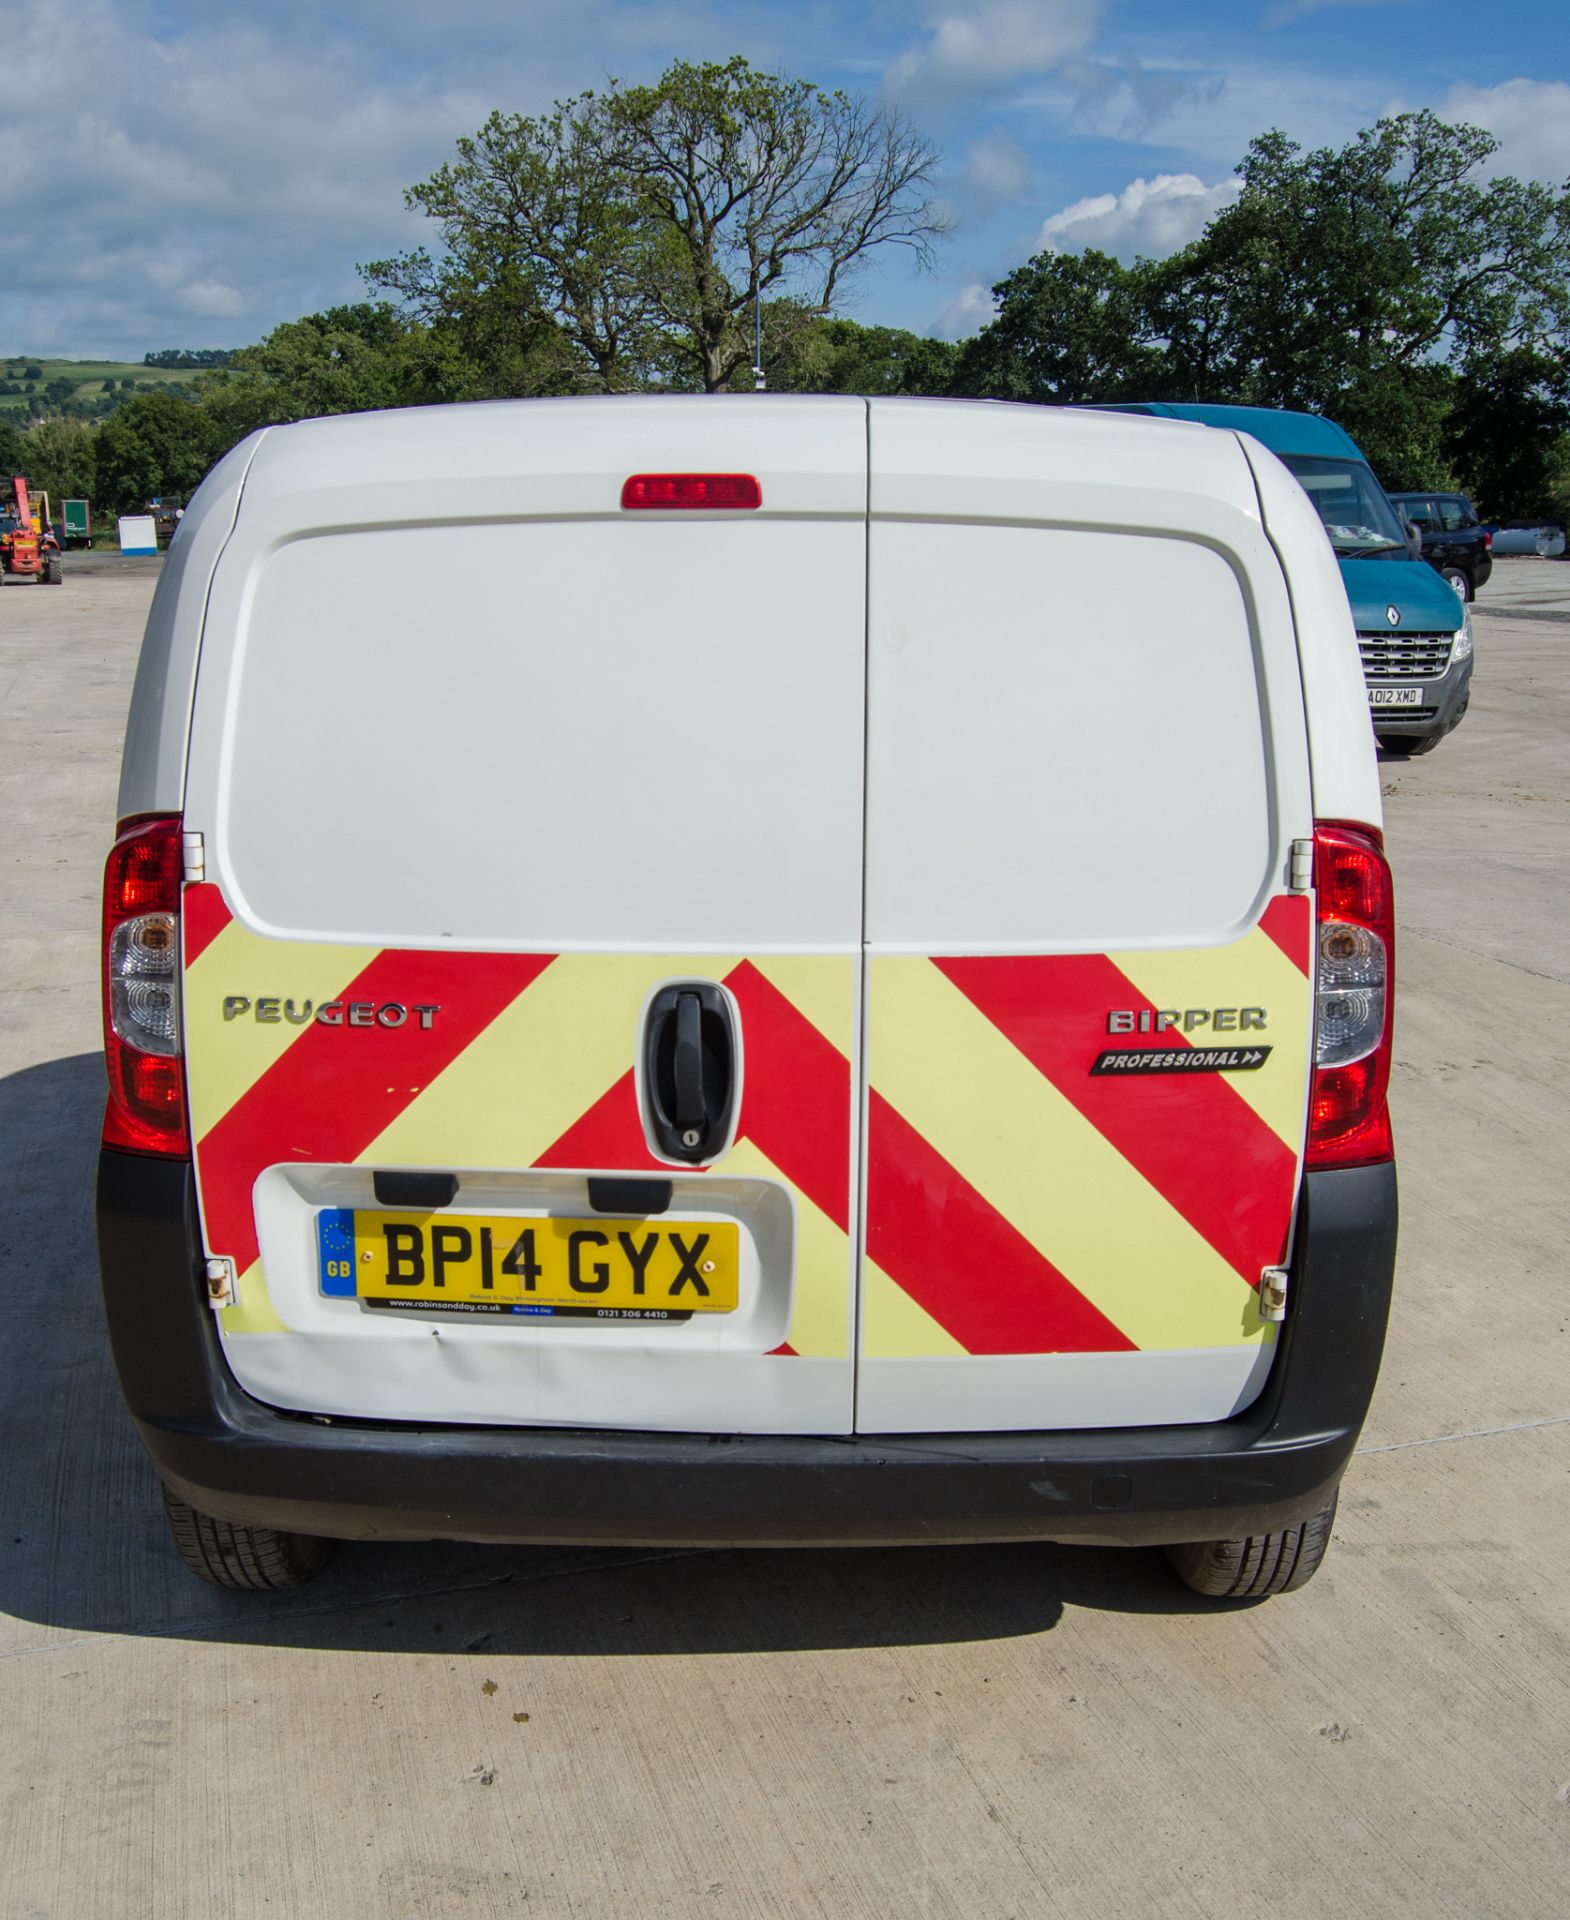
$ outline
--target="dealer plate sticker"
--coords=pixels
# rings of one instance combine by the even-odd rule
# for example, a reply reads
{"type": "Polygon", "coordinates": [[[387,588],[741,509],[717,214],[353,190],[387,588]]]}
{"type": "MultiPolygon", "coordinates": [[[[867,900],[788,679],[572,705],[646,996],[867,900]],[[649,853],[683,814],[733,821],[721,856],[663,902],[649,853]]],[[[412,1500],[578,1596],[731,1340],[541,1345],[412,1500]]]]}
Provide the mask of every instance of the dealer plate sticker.
{"type": "Polygon", "coordinates": [[[525,1217],[325,1208],[317,1217],[320,1290],[326,1296],[358,1300],[366,1308],[483,1315],[669,1320],[736,1310],[739,1297],[739,1228],[734,1221],[663,1222],[655,1226],[648,1219],[525,1217]]]}

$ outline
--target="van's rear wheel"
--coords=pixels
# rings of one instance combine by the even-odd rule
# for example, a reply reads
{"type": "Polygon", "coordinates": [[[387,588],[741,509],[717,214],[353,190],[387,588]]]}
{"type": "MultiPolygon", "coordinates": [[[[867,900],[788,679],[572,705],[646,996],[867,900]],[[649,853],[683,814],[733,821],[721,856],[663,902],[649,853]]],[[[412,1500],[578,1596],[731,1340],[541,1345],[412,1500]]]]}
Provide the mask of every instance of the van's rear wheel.
{"type": "Polygon", "coordinates": [[[233,1524],[198,1511],[164,1487],[163,1494],[165,1512],[174,1545],[186,1567],[205,1582],[232,1590],[262,1591],[294,1588],[312,1579],[329,1558],[333,1544],[330,1540],[267,1528],[233,1524]]]}
{"type": "Polygon", "coordinates": [[[1337,1507],[1334,1495],[1326,1507],[1294,1527],[1260,1536],[1173,1545],[1165,1549],[1170,1563],[1184,1583],[1197,1593],[1216,1598],[1253,1599],[1295,1590],[1305,1585],[1317,1570],[1328,1547],[1337,1507]]]}

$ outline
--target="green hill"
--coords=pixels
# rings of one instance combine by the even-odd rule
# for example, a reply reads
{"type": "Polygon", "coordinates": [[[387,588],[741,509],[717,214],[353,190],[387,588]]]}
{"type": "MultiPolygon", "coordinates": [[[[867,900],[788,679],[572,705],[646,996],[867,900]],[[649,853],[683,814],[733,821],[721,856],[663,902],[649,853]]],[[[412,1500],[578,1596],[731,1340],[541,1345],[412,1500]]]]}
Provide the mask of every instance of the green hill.
{"type": "Polygon", "coordinates": [[[113,381],[113,395],[126,395],[158,386],[189,385],[197,378],[192,370],[148,367],[142,364],[94,360],[63,360],[21,355],[0,356],[0,417],[9,417],[18,423],[40,412],[57,411],[66,400],[94,406],[112,398],[104,382],[113,381]]]}

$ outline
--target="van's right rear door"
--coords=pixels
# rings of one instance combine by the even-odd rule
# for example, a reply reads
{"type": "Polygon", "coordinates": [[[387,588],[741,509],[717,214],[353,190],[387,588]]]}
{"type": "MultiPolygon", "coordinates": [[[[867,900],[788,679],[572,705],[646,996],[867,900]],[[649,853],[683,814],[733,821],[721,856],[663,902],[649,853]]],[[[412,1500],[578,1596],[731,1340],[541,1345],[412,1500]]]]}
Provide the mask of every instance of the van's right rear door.
{"type": "Polygon", "coordinates": [[[1234,435],[1038,409],[872,401],[870,439],[865,1195],[856,1426],[864,1432],[1100,1427],[1221,1420],[1255,1397],[1269,1368],[1274,1330],[1258,1313],[1260,1271],[1286,1257],[1305,1130],[1310,1023],[1310,898],[1290,888],[1291,842],[1313,832],[1305,733],[1290,602],[1234,435]]]}

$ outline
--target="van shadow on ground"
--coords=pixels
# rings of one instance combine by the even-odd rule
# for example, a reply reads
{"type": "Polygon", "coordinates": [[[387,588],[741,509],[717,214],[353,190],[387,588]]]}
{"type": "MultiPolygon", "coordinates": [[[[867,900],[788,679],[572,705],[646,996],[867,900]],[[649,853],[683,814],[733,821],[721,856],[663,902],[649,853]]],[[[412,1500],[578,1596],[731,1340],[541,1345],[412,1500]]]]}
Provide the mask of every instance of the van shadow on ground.
{"type": "MultiPolygon", "coordinates": [[[[180,1567],[165,1536],[155,1477],[121,1402],[101,1315],[91,1199],[104,1084],[100,1056],[88,1053],[39,1065],[0,1080],[0,1163],[10,1170],[0,1194],[0,1609],[15,1619],[73,1631],[365,1650],[554,1654],[678,1654],[947,1643],[1038,1633],[1056,1626],[1066,1605],[1150,1614],[1199,1610],[1154,1555],[1033,1546],[831,1551],[659,1552],[639,1549],[503,1548],[466,1545],[343,1545],[318,1581],[294,1595],[229,1595],[206,1588],[180,1567]]],[[[0,1639],[25,1646],[30,1636],[14,1624],[0,1639]]]]}

